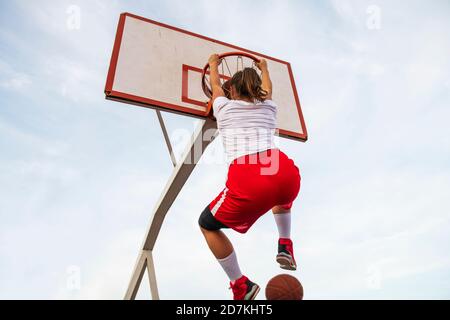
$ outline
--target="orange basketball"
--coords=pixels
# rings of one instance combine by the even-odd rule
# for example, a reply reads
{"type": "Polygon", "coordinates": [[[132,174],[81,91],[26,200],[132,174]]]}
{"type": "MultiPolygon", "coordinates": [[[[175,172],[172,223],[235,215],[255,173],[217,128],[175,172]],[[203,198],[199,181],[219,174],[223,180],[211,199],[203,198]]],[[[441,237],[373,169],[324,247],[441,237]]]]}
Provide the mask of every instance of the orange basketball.
{"type": "Polygon", "coordinates": [[[303,300],[303,287],[298,279],[290,275],[284,274],[280,274],[271,279],[267,284],[265,292],[267,300],[303,300]]]}

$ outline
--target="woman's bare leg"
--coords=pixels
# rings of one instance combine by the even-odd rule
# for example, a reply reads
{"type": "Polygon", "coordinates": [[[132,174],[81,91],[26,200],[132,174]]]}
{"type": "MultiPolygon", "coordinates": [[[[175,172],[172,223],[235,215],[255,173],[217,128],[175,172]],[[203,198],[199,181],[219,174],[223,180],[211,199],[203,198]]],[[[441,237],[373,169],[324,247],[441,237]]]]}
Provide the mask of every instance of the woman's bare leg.
{"type": "Polygon", "coordinates": [[[203,228],[200,228],[203,234],[210,249],[216,258],[217,259],[223,259],[229,256],[234,250],[232,245],[230,241],[226,235],[220,230],[214,231],[207,230],[203,228]]]}
{"type": "Polygon", "coordinates": [[[220,230],[212,231],[201,228],[201,230],[207,242],[210,249],[229,278],[232,284],[243,276],[239,266],[236,254],[231,243],[226,235],[220,230]]]}
{"type": "Polygon", "coordinates": [[[285,209],[281,206],[276,206],[272,208],[273,215],[274,214],[279,214],[290,213],[291,211],[291,209],[285,209]]]}

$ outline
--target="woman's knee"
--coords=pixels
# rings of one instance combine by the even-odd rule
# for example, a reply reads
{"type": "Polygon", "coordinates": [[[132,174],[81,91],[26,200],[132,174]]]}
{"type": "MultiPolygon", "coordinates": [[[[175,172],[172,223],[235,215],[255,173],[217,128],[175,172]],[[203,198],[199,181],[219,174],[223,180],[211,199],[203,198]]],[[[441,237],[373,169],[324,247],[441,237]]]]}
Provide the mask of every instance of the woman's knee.
{"type": "Polygon", "coordinates": [[[292,209],[288,208],[278,205],[279,206],[276,206],[272,208],[272,212],[275,214],[279,214],[290,213],[292,209]]]}
{"type": "Polygon", "coordinates": [[[208,205],[203,211],[200,216],[198,220],[198,223],[203,233],[208,232],[219,231],[220,229],[227,228],[227,226],[226,226],[216,219],[209,209],[208,205]]]}

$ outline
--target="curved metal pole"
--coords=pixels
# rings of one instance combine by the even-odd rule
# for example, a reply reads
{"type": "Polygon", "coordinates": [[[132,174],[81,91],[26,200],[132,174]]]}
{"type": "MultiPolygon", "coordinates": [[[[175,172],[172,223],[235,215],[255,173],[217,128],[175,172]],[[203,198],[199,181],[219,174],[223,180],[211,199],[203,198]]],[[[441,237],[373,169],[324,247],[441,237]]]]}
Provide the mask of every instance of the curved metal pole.
{"type": "Polygon", "coordinates": [[[153,259],[149,260],[150,257],[165,217],[168,211],[191,174],[207,146],[211,143],[213,139],[204,139],[205,133],[209,130],[213,130],[211,137],[213,137],[217,131],[217,123],[208,118],[204,122],[199,124],[193,135],[190,143],[180,162],[176,166],[163,191],[153,211],[153,214],[138,258],[124,299],[134,299],[138,291],[146,267],[149,272],[150,285],[153,299],[159,299],[158,294],[153,259]]]}

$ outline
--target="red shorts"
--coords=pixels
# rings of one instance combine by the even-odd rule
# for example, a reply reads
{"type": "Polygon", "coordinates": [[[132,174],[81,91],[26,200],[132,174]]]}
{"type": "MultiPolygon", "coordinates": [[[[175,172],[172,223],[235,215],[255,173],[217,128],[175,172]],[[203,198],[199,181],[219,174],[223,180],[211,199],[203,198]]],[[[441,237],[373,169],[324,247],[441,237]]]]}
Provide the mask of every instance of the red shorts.
{"type": "Polygon", "coordinates": [[[240,233],[245,233],[255,223],[257,219],[275,206],[281,206],[286,209],[290,209],[299,192],[301,179],[299,171],[292,160],[287,157],[283,152],[278,149],[273,149],[263,152],[241,157],[233,161],[230,165],[225,189],[209,204],[209,209],[214,216],[216,220],[240,233]]]}

